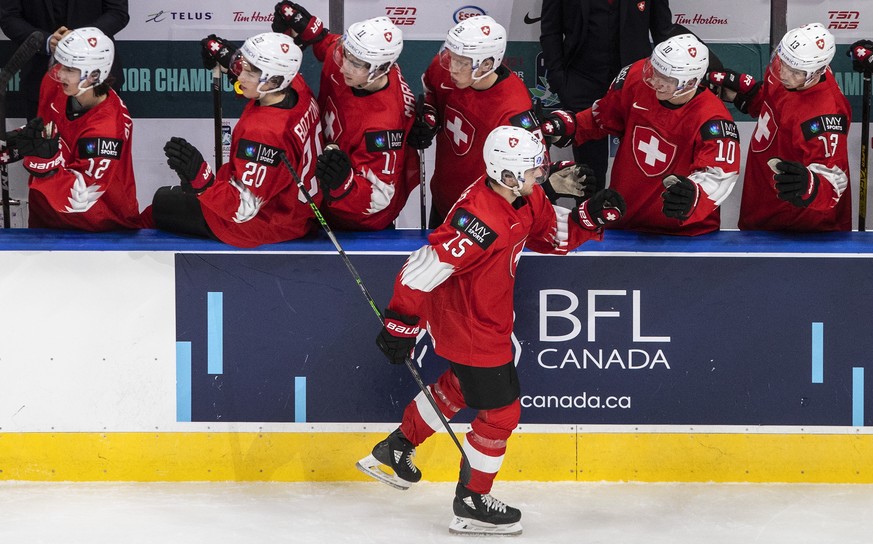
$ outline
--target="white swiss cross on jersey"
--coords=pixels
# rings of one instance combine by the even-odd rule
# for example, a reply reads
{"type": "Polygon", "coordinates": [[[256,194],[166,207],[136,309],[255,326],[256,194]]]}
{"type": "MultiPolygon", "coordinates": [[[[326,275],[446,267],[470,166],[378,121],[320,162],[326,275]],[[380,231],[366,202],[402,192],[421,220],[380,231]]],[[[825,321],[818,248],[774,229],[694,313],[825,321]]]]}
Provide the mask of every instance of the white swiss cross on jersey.
{"type": "Polygon", "coordinates": [[[459,156],[463,156],[470,151],[475,134],[475,128],[459,111],[450,106],[445,106],[445,119],[443,129],[445,135],[448,139],[455,154],[459,156]]]}
{"type": "Polygon", "coordinates": [[[640,170],[650,177],[656,177],[665,173],[675,157],[677,147],[660,136],[654,129],[643,126],[636,126],[633,131],[632,140],[634,158],[640,170]]]}
{"type": "Polygon", "coordinates": [[[331,97],[327,98],[326,106],[322,113],[322,122],[324,137],[326,141],[332,142],[336,142],[339,138],[343,131],[338,111],[331,97]]]}
{"type": "Polygon", "coordinates": [[[750,150],[754,152],[761,152],[767,149],[774,140],[778,129],[773,112],[769,104],[765,101],[760,112],[750,145],[750,150]]]}

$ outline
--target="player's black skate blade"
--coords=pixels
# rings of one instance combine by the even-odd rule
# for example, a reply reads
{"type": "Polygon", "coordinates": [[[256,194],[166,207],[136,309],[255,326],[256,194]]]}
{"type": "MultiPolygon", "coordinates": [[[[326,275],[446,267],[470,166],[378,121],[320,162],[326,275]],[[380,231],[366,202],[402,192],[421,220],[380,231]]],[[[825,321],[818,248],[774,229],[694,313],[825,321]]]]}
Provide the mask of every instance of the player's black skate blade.
{"type": "Polygon", "coordinates": [[[373,448],[371,455],[360,460],[356,465],[358,469],[376,479],[398,489],[404,490],[421,480],[421,473],[413,463],[415,449],[411,442],[397,429],[373,448]]]}
{"type": "Polygon", "coordinates": [[[383,464],[371,454],[356,463],[356,468],[367,475],[396,489],[403,490],[408,490],[412,483],[402,479],[395,474],[387,471],[382,468],[383,464]]]}
{"type": "Polygon", "coordinates": [[[491,536],[513,536],[522,534],[521,517],[521,511],[508,505],[488,494],[481,494],[475,493],[458,484],[456,491],[456,496],[453,502],[453,511],[455,516],[449,526],[450,533],[455,534],[491,536]]]}

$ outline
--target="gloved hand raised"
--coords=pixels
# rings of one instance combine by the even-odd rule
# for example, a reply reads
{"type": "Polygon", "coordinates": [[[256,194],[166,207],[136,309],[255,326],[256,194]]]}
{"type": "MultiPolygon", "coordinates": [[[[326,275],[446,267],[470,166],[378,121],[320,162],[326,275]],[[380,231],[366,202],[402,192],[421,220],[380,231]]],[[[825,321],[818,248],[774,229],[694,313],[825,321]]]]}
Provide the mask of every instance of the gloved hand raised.
{"type": "Polygon", "coordinates": [[[322,154],[317,158],[315,174],[320,183],[329,191],[338,189],[344,185],[352,176],[352,172],[350,159],[347,153],[334,144],[328,146],[322,154]]]}
{"type": "Polygon", "coordinates": [[[222,38],[218,37],[214,34],[210,34],[208,37],[201,40],[201,56],[205,68],[211,70],[218,65],[223,73],[228,73],[231,58],[237,49],[232,43],[222,38]]]}
{"type": "Polygon", "coordinates": [[[801,163],[793,161],[785,161],[775,157],[768,160],[768,165],[774,173],[775,187],[779,199],[788,202],[797,207],[807,208],[817,196],[820,180],[818,175],[810,171],[801,163]]]}
{"type": "Polygon", "coordinates": [[[376,344],[392,364],[404,364],[406,357],[411,357],[416,341],[417,336],[420,332],[419,317],[403,315],[386,308],[384,315],[383,327],[376,339],[376,344]]]}
{"type": "Polygon", "coordinates": [[[406,140],[408,145],[413,148],[421,150],[428,148],[431,144],[438,130],[438,122],[436,109],[430,104],[423,102],[410,130],[406,140]]]}
{"type": "Polygon", "coordinates": [[[578,165],[571,161],[560,161],[550,165],[550,174],[543,185],[546,195],[552,204],[571,210],[579,206],[596,192],[597,184],[593,170],[583,163],[578,165]]]}
{"type": "Polygon", "coordinates": [[[283,0],[277,3],[274,8],[274,16],[271,28],[274,32],[286,34],[294,38],[296,43],[302,48],[319,41],[328,35],[323,23],[319,18],[312,15],[302,6],[293,2],[283,0]]]}
{"type": "Polygon", "coordinates": [[[14,140],[19,154],[23,159],[23,166],[33,176],[39,178],[47,177],[55,174],[64,163],[59,144],[59,135],[53,123],[44,126],[43,118],[37,117],[28,122],[14,140]]]}
{"type": "Polygon", "coordinates": [[[666,190],[661,195],[663,200],[662,211],[665,216],[675,218],[685,222],[692,214],[698,203],[700,196],[699,186],[687,177],[675,174],[670,174],[663,179],[663,184],[666,190]]]}
{"type": "Polygon", "coordinates": [[[579,206],[576,214],[570,215],[583,229],[594,231],[612,225],[621,219],[626,210],[626,204],[622,196],[612,189],[607,188],[599,191],[579,206]]]}
{"type": "Polygon", "coordinates": [[[867,75],[873,74],[873,41],[869,40],[858,40],[848,47],[847,54],[852,60],[853,70],[861,73],[867,75]]]}
{"type": "Polygon", "coordinates": [[[179,176],[183,190],[197,194],[201,193],[214,182],[214,175],[210,167],[204,160],[201,153],[191,144],[182,138],[173,137],[164,145],[164,151],[167,158],[167,163],[179,176]]]}
{"type": "Polygon", "coordinates": [[[738,109],[744,113],[748,113],[748,108],[751,101],[759,91],[762,85],[761,83],[756,81],[750,74],[740,73],[728,69],[723,71],[715,71],[707,73],[708,80],[714,85],[718,86],[721,90],[719,96],[723,101],[732,102],[738,109]]]}
{"type": "Polygon", "coordinates": [[[549,142],[554,145],[561,148],[566,147],[573,143],[576,130],[576,120],[575,115],[571,112],[563,110],[555,110],[547,115],[540,127],[544,135],[549,142]]]}

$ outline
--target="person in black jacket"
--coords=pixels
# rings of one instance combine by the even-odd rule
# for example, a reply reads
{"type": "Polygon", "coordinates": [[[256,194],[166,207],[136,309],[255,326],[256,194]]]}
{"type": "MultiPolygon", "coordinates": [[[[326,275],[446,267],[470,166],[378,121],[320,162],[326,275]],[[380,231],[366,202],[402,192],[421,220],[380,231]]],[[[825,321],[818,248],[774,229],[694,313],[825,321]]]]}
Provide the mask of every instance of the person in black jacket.
{"type": "MultiPolygon", "coordinates": [[[[22,44],[34,31],[40,31],[42,38],[43,47],[21,71],[21,91],[25,99],[26,106],[25,115],[27,119],[35,118],[38,106],[40,84],[58,41],[67,30],[82,27],[97,27],[111,39],[129,23],[128,0],[1,0],[0,5],[0,29],[16,46],[22,44]]],[[[123,75],[117,52],[109,75],[115,79],[112,85],[115,90],[120,90],[123,84],[123,75]]]]}
{"type": "MultiPolygon", "coordinates": [[[[651,55],[652,49],[650,34],[654,43],[659,43],[670,36],[672,29],[672,15],[667,0],[543,0],[540,38],[550,90],[558,95],[564,108],[576,113],[588,108],[598,99],[605,95],[610,83],[624,66],[651,55]]],[[[608,139],[587,142],[573,150],[575,162],[592,167],[601,189],[605,183],[608,160],[608,139]]]]}

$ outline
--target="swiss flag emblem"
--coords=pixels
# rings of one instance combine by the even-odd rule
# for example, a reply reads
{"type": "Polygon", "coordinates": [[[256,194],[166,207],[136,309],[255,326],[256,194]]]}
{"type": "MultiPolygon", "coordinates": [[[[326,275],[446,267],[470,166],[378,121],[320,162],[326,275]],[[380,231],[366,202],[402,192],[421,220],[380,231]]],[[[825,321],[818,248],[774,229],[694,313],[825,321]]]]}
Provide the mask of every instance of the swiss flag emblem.
{"type": "Polygon", "coordinates": [[[818,47],[818,48],[823,50],[825,47],[825,40],[820,38],[815,42],[818,47]]]}
{"type": "Polygon", "coordinates": [[[393,34],[390,32],[385,32],[384,35],[385,40],[390,43],[391,42],[393,38],[393,34]]]}
{"type": "MultiPolygon", "coordinates": [[[[473,145],[476,134],[476,129],[464,116],[461,112],[450,106],[445,106],[445,119],[443,125],[443,135],[448,139],[453,152],[457,156],[464,156],[469,152],[473,145]]],[[[481,152],[481,141],[479,144],[481,152]]]]}
{"type": "Polygon", "coordinates": [[[288,53],[289,49],[289,44],[285,43],[282,43],[281,46],[280,46],[283,53],[288,53]]]}
{"type": "Polygon", "coordinates": [[[649,177],[657,177],[665,173],[673,161],[676,155],[677,146],[667,141],[656,131],[649,127],[639,125],[634,128],[632,136],[633,154],[638,167],[649,177]]]}
{"type": "Polygon", "coordinates": [[[481,29],[482,33],[487,36],[490,35],[490,26],[482,26],[481,29]]]}
{"type": "Polygon", "coordinates": [[[513,137],[514,138],[509,138],[508,142],[510,147],[513,148],[517,145],[519,141],[518,139],[513,137]]]}
{"type": "Polygon", "coordinates": [[[687,49],[689,54],[692,58],[696,58],[697,52],[697,51],[696,47],[691,47],[687,49]]]}
{"type": "Polygon", "coordinates": [[[97,38],[95,37],[89,37],[87,41],[90,46],[92,47],[96,47],[97,43],[97,38]]]}
{"type": "Polygon", "coordinates": [[[640,1],[642,2],[638,2],[636,5],[639,11],[641,12],[645,11],[645,5],[646,5],[645,1],[640,1]]]}

